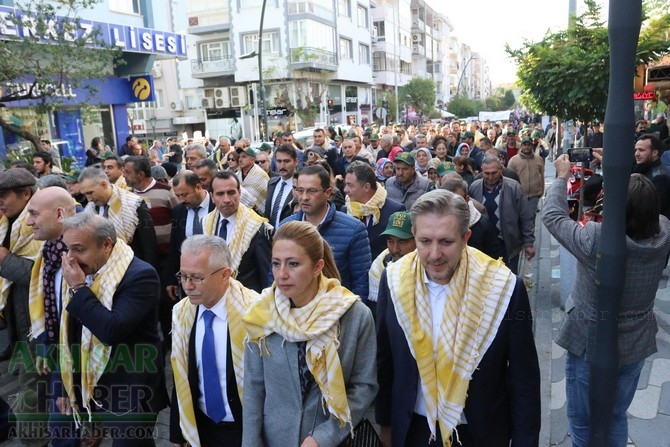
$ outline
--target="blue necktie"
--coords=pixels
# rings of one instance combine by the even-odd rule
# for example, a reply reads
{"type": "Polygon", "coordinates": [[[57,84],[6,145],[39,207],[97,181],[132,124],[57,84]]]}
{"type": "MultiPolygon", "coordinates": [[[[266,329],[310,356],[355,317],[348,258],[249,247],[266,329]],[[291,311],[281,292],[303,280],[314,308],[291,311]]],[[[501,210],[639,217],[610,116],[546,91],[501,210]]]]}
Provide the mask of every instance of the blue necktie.
{"type": "Polygon", "coordinates": [[[218,423],[223,420],[226,415],[225,407],[221,390],[221,385],[219,381],[219,375],[216,363],[216,354],[214,340],[214,333],[212,327],[213,319],[215,315],[211,310],[205,310],[203,315],[205,326],[205,331],[202,344],[201,359],[203,371],[203,376],[206,411],[207,415],[214,421],[218,423]]]}
{"type": "Polygon", "coordinates": [[[223,219],[220,224],[220,227],[218,235],[220,238],[224,239],[224,242],[227,238],[227,229],[228,219],[223,219]]]}
{"type": "Polygon", "coordinates": [[[270,225],[276,226],[280,208],[282,201],[284,189],[286,185],[286,182],[282,180],[280,188],[274,204],[271,212],[270,225]]]}
{"type": "Polygon", "coordinates": [[[198,206],[193,209],[194,214],[193,217],[192,226],[193,232],[192,230],[193,235],[203,234],[203,230],[201,221],[199,217],[199,212],[202,208],[198,206]]]}

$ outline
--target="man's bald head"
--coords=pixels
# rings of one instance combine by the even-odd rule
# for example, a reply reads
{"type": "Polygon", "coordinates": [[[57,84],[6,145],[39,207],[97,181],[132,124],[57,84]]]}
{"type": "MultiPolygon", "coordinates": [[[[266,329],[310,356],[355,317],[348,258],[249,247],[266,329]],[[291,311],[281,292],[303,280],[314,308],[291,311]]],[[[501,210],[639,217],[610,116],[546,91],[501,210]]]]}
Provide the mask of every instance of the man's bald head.
{"type": "Polygon", "coordinates": [[[53,186],[37,191],[33,196],[28,204],[28,213],[27,224],[33,228],[34,238],[37,240],[49,240],[54,241],[60,237],[62,233],[62,222],[64,218],[72,216],[76,213],[75,202],[71,195],[63,188],[53,186]]]}

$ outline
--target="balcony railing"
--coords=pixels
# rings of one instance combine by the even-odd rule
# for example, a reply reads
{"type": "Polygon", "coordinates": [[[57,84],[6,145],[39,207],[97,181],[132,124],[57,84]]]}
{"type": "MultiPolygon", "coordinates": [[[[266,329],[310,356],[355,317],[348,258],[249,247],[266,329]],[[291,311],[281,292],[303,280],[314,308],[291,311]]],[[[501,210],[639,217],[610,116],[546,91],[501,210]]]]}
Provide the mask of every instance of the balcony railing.
{"type": "Polygon", "coordinates": [[[337,71],[337,57],[336,53],[321,49],[309,47],[290,48],[290,60],[291,68],[296,69],[308,69],[334,71],[337,71]]]}
{"type": "Polygon", "coordinates": [[[234,69],[234,63],[233,58],[229,57],[219,59],[201,60],[191,60],[191,70],[193,75],[218,75],[227,72],[232,72],[234,69]]]}
{"type": "Polygon", "coordinates": [[[314,2],[308,1],[290,1],[288,4],[288,15],[305,14],[311,14],[324,19],[334,22],[335,20],[335,13],[330,9],[324,7],[314,2]]]}

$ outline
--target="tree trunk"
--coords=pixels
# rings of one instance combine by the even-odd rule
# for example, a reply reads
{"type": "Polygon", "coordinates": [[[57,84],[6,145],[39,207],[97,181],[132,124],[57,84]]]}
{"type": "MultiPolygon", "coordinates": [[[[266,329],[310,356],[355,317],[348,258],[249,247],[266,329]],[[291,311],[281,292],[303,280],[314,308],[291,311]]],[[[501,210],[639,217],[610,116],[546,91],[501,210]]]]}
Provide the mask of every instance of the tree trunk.
{"type": "Polygon", "coordinates": [[[26,140],[32,142],[35,152],[41,148],[41,142],[40,138],[36,135],[27,131],[21,129],[17,127],[11,123],[5,120],[3,116],[0,114],[0,127],[5,130],[13,134],[17,135],[26,140]]]}

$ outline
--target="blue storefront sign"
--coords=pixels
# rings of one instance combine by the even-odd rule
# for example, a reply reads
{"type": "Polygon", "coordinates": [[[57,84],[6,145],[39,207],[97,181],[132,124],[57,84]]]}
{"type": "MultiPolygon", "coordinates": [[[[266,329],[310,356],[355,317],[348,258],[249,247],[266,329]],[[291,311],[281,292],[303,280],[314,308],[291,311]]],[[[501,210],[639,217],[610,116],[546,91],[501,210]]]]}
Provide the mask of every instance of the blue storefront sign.
{"type": "Polygon", "coordinates": [[[20,9],[3,6],[0,6],[0,39],[31,38],[38,38],[45,43],[60,43],[52,38],[58,34],[55,30],[61,20],[70,20],[77,25],[76,36],[71,36],[72,40],[85,37],[92,34],[95,30],[99,30],[99,37],[106,45],[115,47],[127,52],[167,55],[186,58],[186,37],[182,34],[162,31],[146,28],[81,19],[77,22],[69,18],[60,17],[47,25],[47,31],[38,36],[35,18],[31,17],[23,17],[20,9]],[[12,17],[17,18],[15,23],[12,17]]]}

